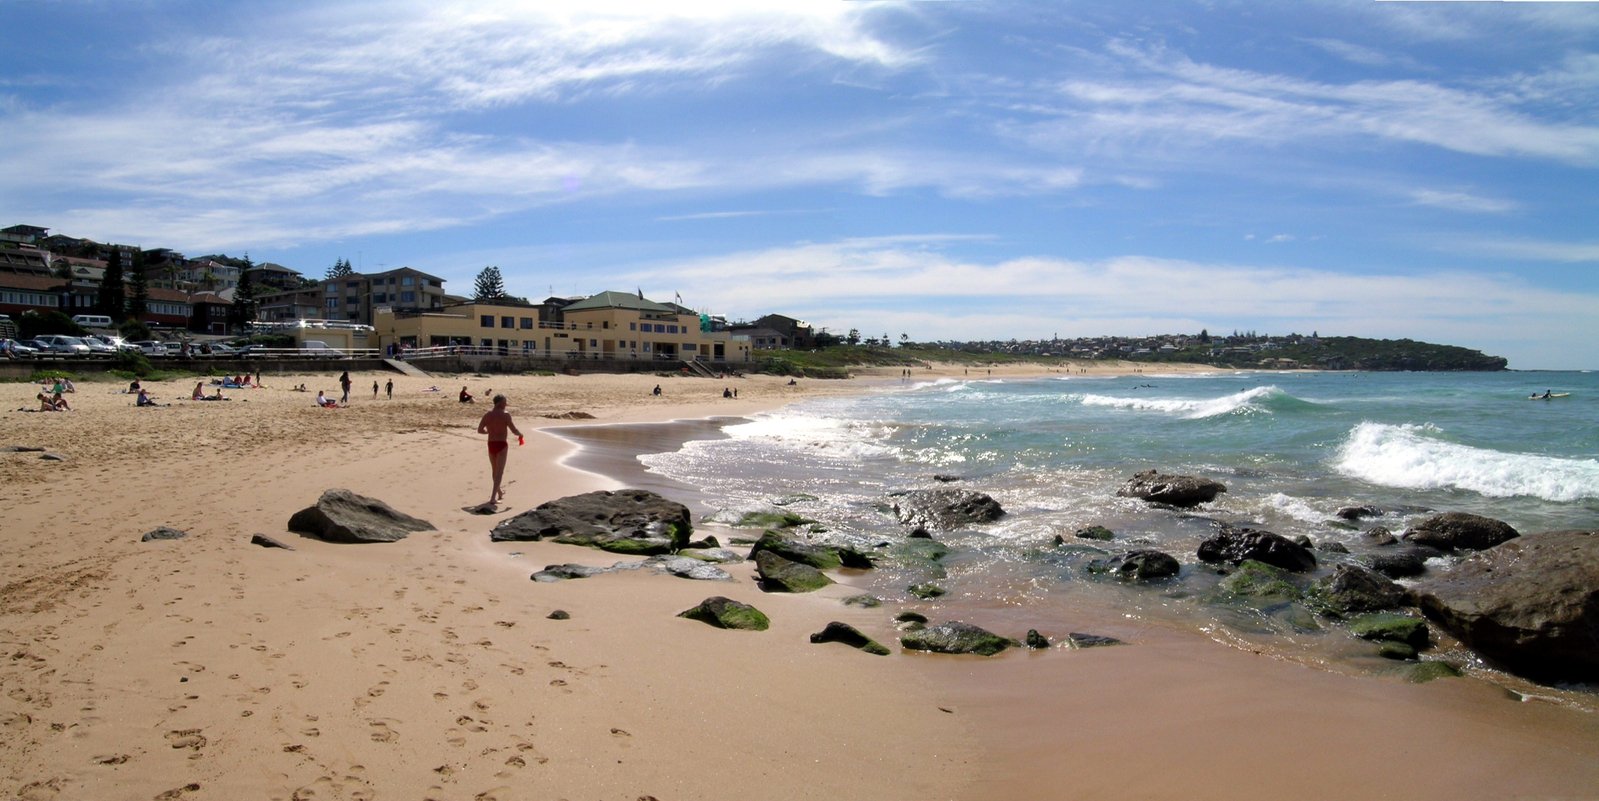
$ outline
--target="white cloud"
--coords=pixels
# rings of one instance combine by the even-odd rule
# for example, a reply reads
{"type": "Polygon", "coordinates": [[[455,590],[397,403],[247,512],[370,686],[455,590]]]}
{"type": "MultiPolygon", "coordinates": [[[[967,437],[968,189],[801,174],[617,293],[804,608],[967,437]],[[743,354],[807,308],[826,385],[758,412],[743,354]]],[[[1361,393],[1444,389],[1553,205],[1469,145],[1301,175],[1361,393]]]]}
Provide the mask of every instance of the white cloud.
{"type": "MultiPolygon", "coordinates": [[[[1473,155],[1536,158],[1587,167],[1599,165],[1599,126],[1580,114],[1571,122],[1531,115],[1524,105],[1545,102],[1547,92],[1516,94],[1513,84],[1540,85],[1538,76],[1521,76],[1494,86],[1453,86],[1411,79],[1370,80],[1345,83],[1321,82],[1196,62],[1179,53],[1114,42],[1107,49],[1122,60],[1125,76],[1076,76],[1054,86],[1059,102],[1054,108],[1034,108],[1053,119],[1014,125],[1016,133],[1039,147],[1121,154],[1158,150],[1182,153],[1209,149],[1214,143],[1235,140],[1284,147],[1302,146],[1313,141],[1378,139],[1420,144],[1473,155]]],[[[1587,77],[1585,61],[1555,69],[1545,83],[1561,85],[1587,77]]]]}
{"type": "Polygon", "coordinates": [[[1200,262],[1132,256],[1095,261],[1032,257],[980,262],[955,257],[949,252],[959,241],[909,238],[865,239],[809,244],[648,265],[619,276],[621,282],[649,284],[664,274],[673,275],[673,289],[721,313],[752,316],[776,310],[841,330],[849,328],[905,330],[914,339],[965,339],[1039,336],[1058,330],[1063,336],[1128,335],[1190,330],[1195,319],[1211,327],[1402,337],[1488,347],[1508,329],[1599,330],[1599,297],[1578,292],[1558,292],[1530,286],[1513,277],[1450,272],[1415,275],[1338,273],[1320,270],[1200,262]]]}
{"type": "Polygon", "coordinates": [[[1440,249],[1476,255],[1489,255],[1503,258],[1572,263],[1599,263],[1599,242],[1562,242],[1521,239],[1493,240],[1469,239],[1452,241],[1440,249]]]}
{"type": "Polygon", "coordinates": [[[1414,204],[1458,211],[1481,213],[1504,213],[1516,210],[1519,205],[1511,201],[1485,197],[1469,193],[1422,189],[1413,189],[1410,194],[1414,204]]]}

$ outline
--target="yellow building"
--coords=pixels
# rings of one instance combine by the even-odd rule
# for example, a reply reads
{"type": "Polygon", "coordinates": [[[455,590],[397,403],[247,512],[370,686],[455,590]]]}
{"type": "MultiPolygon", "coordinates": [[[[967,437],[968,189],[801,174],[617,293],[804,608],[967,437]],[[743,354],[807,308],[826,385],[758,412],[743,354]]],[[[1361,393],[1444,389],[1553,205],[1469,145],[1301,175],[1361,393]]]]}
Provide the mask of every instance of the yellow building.
{"type": "Polygon", "coordinates": [[[562,359],[678,360],[742,364],[750,359],[749,339],[703,329],[701,316],[685,308],[650,301],[639,295],[620,292],[604,292],[563,307],[560,322],[540,322],[540,307],[473,302],[428,312],[398,312],[382,307],[373,316],[381,347],[396,346],[416,349],[471,346],[507,355],[562,359]]]}

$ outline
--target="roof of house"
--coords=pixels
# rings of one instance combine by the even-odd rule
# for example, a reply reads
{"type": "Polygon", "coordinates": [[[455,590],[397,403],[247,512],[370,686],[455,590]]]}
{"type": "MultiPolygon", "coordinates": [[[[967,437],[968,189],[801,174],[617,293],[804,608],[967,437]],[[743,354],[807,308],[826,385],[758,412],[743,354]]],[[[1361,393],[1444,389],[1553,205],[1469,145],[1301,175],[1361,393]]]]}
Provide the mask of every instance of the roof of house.
{"type": "Polygon", "coordinates": [[[672,307],[643,298],[641,294],[612,291],[606,291],[566,306],[564,311],[568,312],[603,309],[623,309],[656,312],[673,312],[672,307]]]}
{"type": "Polygon", "coordinates": [[[0,287],[16,289],[39,291],[50,291],[59,290],[66,284],[68,280],[49,275],[40,275],[17,273],[8,273],[0,270],[0,287]]]}

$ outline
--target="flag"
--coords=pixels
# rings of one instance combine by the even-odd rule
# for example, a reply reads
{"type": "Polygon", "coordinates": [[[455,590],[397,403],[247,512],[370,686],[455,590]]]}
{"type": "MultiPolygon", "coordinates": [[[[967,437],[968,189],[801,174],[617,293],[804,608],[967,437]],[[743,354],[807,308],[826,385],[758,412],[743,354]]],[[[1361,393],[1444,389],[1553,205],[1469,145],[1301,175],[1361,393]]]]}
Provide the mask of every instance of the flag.
{"type": "Polygon", "coordinates": [[[640,300],[645,299],[640,286],[637,290],[637,295],[640,300]]]}

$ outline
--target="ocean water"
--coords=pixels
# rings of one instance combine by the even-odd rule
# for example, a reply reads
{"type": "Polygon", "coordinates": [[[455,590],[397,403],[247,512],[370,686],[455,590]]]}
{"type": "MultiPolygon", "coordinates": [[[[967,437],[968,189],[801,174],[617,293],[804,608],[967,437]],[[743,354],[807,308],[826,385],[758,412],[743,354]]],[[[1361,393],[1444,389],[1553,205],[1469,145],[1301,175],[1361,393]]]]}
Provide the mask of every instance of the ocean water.
{"type": "MultiPolygon", "coordinates": [[[[723,428],[720,435],[640,457],[647,470],[696,492],[695,504],[723,521],[743,511],[784,508],[818,521],[819,537],[877,550],[906,536],[888,509],[894,490],[948,486],[987,492],[1008,512],[1000,521],[936,536],[954,549],[937,580],[949,589],[940,610],[1044,630],[1086,619],[1189,627],[1219,639],[1320,662],[1358,661],[1370,650],[1281,609],[1234,608],[1206,601],[1218,577],[1198,563],[1195,551],[1216,520],[1254,525],[1286,536],[1341,543],[1356,556],[1369,550],[1359,531],[1334,518],[1339,507],[1368,504],[1397,510],[1358,526],[1384,525],[1397,535],[1412,521],[1432,512],[1464,511],[1505,520],[1523,533],[1599,526],[1599,375],[1591,372],[1477,373],[1239,373],[1178,376],[1150,372],[1114,378],[1061,375],[1040,378],[908,380],[871,394],[811,400],[723,428]],[[1134,472],[1150,468],[1214,478],[1228,488],[1215,502],[1187,511],[1155,508],[1115,493],[1134,472]],[[1183,579],[1158,589],[1127,587],[1088,573],[1087,560],[1134,547],[1159,547],[1184,563],[1183,579]],[[1113,543],[1091,543],[1071,535],[1089,525],[1104,525],[1118,535],[1113,543]],[[1546,389],[1571,394],[1555,400],[1529,400],[1546,389]]],[[[909,601],[903,587],[924,576],[886,565],[850,580],[888,599],[909,601]]],[[[1324,569],[1347,557],[1318,551],[1324,569]]]]}

